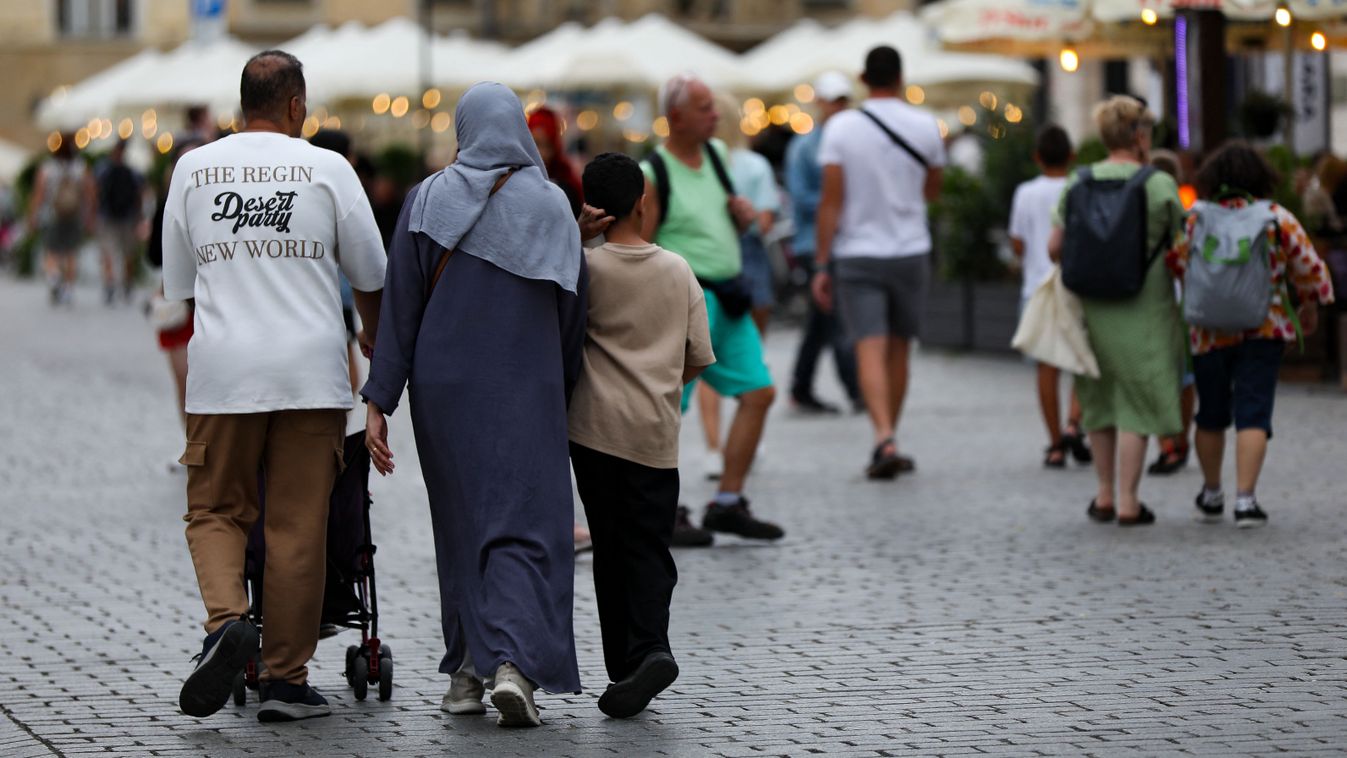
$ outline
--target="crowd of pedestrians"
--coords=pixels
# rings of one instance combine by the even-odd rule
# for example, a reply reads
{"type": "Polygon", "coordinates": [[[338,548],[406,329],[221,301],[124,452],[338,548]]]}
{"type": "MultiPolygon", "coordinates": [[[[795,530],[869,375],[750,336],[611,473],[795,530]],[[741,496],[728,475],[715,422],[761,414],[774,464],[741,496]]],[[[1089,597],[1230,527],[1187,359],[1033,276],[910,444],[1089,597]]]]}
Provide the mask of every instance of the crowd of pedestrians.
{"type": "MultiPolygon", "coordinates": [[[[163,280],[149,313],[174,373],[185,431],[186,533],[206,615],[201,653],[180,692],[182,712],[204,718],[226,703],[237,671],[254,656],[262,661],[260,720],[285,721],[328,715],[331,706],[308,682],[307,663],[318,645],[329,490],[342,469],[346,416],[363,399],[369,460],[383,476],[398,469],[388,431],[405,392],[429,502],[442,614],[445,713],[485,714],[487,693],[503,727],[541,725],[535,693],[580,691],[572,622],[574,553],[591,544],[605,669],[611,682],[597,706],[615,719],[636,715],[680,675],[668,627],[677,571],[671,548],[710,546],[718,533],[773,542],[786,531],[751,509],[746,486],[776,392],[762,349],[778,281],[768,244],[778,223],[794,225],[789,253],[809,282],[809,307],[789,386],[791,406],[806,416],[843,412],[814,392],[819,357],[830,350],[850,411],[867,414],[872,433],[861,468],[870,480],[891,480],[917,468],[898,435],[935,252],[927,205],[939,195],[948,151],[936,119],[905,101],[902,57],[884,45],[865,56],[858,103],[849,77],[833,71],[815,81],[819,128],[788,145],[783,168],[786,203],[771,163],[748,147],[707,84],[690,73],[670,79],[657,96],[669,135],[641,161],[605,152],[580,169],[565,152],[561,115],[545,107],[526,111],[509,88],[484,82],[466,91],[454,114],[458,153],[451,164],[407,189],[371,177],[346,134],[324,130],[305,142],[306,90],[301,61],[274,49],[252,57],[241,74],[242,131],[220,137],[200,117],[174,148],[157,205],[119,146],[92,171],[65,141],[39,171],[29,223],[41,228],[53,304],[69,302],[79,244],[96,232],[102,253],[105,300],[130,299],[142,236],[163,280]],[[680,498],[679,426],[696,397],[717,492],[699,511],[680,498]],[[264,504],[267,570],[261,600],[267,634],[252,624],[243,578],[245,545],[264,504]],[[371,360],[367,381],[359,383],[353,345],[371,360]],[[590,529],[574,523],[573,483],[590,529]],[[722,435],[719,408],[728,398],[735,411],[722,435]]],[[[1181,163],[1151,148],[1154,118],[1140,101],[1119,95],[1099,105],[1094,118],[1108,157],[1078,168],[1069,135],[1057,125],[1040,128],[1032,155],[1042,174],[1015,190],[1008,233],[1023,274],[1021,313],[1033,320],[1046,297],[1071,298],[1076,320],[1099,370],[1075,375],[1063,404],[1061,366],[1041,359],[1034,380],[1048,443],[1042,464],[1092,463],[1098,479],[1087,517],[1128,527],[1155,522],[1139,491],[1150,437],[1162,442],[1152,473],[1171,473],[1187,461],[1190,423],[1204,483],[1194,502],[1202,520],[1221,521],[1226,499],[1221,480],[1226,428],[1236,427],[1234,521],[1243,528],[1267,522],[1255,492],[1270,437],[1278,368],[1285,348],[1315,330],[1318,306],[1334,302],[1331,275],[1295,216],[1270,200],[1276,177],[1256,149],[1235,141],[1211,153],[1194,176],[1198,202],[1184,206],[1181,163]]]]}

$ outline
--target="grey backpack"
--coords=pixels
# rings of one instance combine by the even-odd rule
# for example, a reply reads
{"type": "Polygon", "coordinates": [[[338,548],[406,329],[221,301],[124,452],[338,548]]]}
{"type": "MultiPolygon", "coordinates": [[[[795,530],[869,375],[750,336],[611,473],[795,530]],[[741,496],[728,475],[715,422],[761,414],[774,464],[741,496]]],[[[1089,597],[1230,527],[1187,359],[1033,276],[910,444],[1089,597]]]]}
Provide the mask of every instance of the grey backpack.
{"type": "Polygon", "coordinates": [[[1239,332],[1259,328],[1268,316],[1273,294],[1271,271],[1273,249],[1268,232],[1276,227],[1276,217],[1269,201],[1262,200],[1237,208],[1199,200],[1193,208],[1195,219],[1184,285],[1184,318],[1191,325],[1224,332],[1239,332]]]}

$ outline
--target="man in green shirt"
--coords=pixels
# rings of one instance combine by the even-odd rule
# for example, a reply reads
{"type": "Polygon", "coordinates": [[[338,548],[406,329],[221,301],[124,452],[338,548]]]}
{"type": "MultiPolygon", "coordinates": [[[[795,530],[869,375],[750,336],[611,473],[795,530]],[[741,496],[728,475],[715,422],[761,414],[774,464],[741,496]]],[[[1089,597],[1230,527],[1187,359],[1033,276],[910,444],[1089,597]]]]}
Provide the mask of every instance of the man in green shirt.
{"type": "MultiPolygon", "coordinates": [[[[673,544],[710,544],[710,532],[719,531],[751,538],[775,540],[784,535],[780,527],[754,518],[742,490],[776,392],[763,357],[760,335],[739,295],[747,295],[738,279],[743,267],[738,237],[750,226],[756,213],[747,199],[734,195],[726,174],[728,158],[724,145],[712,139],[719,117],[711,89],[695,77],[681,74],[661,88],[659,104],[669,123],[669,137],[642,166],[646,179],[647,214],[642,237],[685,258],[704,289],[715,362],[701,377],[720,394],[740,401],[724,449],[724,464],[718,493],[707,507],[702,530],[693,527],[686,508],[680,508],[673,544]]],[[[683,406],[686,411],[693,384],[685,388],[683,406]]]]}

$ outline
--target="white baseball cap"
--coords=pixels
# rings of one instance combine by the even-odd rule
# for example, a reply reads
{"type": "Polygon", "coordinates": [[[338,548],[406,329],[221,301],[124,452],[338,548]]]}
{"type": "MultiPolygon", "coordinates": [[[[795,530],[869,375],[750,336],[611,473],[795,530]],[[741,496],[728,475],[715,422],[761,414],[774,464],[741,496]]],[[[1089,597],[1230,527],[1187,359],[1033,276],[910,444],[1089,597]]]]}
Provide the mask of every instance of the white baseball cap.
{"type": "Polygon", "coordinates": [[[843,98],[851,98],[853,94],[853,87],[851,79],[840,72],[834,70],[825,72],[818,77],[813,86],[816,99],[822,101],[833,101],[843,98]]]}

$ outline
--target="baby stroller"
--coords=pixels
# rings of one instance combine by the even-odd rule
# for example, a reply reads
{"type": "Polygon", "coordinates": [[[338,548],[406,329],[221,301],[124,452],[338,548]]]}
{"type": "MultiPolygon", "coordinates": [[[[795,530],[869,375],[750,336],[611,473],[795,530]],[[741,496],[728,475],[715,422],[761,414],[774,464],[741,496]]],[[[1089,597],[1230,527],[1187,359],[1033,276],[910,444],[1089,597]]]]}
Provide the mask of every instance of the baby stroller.
{"type": "MultiPolygon", "coordinates": [[[[368,490],[370,459],[365,443],[364,431],[347,436],[344,445],[345,469],[336,480],[331,494],[327,539],[327,564],[320,638],[331,636],[343,629],[360,629],[361,644],[347,646],[345,676],[357,700],[365,700],[370,684],[378,684],[378,700],[385,701],[391,698],[394,672],[391,648],[382,644],[378,636],[378,609],[373,556],[377,547],[372,543],[369,510],[372,503],[368,490]]],[[[260,516],[249,537],[245,567],[245,581],[250,602],[249,617],[265,636],[262,597],[266,550],[264,537],[265,501],[263,497],[260,516]]],[[[233,689],[234,704],[246,704],[247,690],[258,688],[259,661],[253,658],[236,677],[233,689]]]]}

